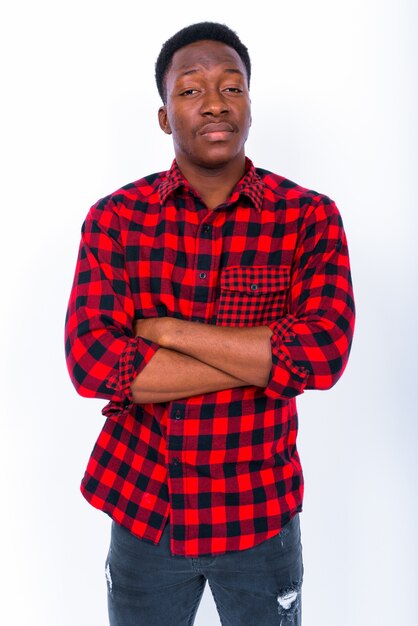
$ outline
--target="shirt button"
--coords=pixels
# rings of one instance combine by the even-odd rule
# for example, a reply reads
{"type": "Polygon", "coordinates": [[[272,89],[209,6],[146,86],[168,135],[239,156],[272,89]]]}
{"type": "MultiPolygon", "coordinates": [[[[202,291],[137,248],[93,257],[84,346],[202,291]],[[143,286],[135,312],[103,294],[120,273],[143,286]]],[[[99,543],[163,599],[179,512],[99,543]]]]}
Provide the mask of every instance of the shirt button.
{"type": "Polygon", "coordinates": [[[174,466],[178,466],[180,463],[180,461],[178,457],[174,457],[172,461],[172,463],[174,466]]]}
{"type": "Polygon", "coordinates": [[[204,279],[208,276],[207,275],[205,272],[200,272],[199,277],[199,278],[203,280],[204,279]]]}
{"type": "Polygon", "coordinates": [[[202,232],[207,233],[209,233],[211,230],[211,226],[207,224],[204,224],[202,228],[202,232]]]}
{"type": "Polygon", "coordinates": [[[182,418],[182,414],[180,410],[177,410],[175,414],[175,418],[176,420],[180,420],[182,418]]]}
{"type": "Polygon", "coordinates": [[[258,290],[258,285],[256,284],[251,284],[250,288],[251,288],[252,291],[254,291],[258,290]]]}

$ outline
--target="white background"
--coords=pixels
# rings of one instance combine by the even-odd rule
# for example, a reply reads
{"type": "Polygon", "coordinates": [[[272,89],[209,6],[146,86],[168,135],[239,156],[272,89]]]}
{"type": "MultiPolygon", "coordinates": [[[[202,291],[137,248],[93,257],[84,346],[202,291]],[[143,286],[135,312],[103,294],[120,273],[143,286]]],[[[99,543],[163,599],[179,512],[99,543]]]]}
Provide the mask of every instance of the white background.
{"type": "MultiPolygon", "coordinates": [[[[223,2],[200,8],[195,2],[147,3],[130,0],[16,1],[0,14],[1,94],[1,371],[1,613],[3,625],[100,626],[107,624],[103,566],[108,547],[110,520],[85,502],[77,488],[103,420],[100,413],[103,402],[79,398],[70,384],[64,363],[63,326],[82,222],[91,204],[125,183],[170,166],[173,155],[171,141],[158,127],[156,113],[160,104],[153,78],[154,63],[162,43],[184,25],[206,19],[221,21],[234,28],[249,48],[253,63],[252,89],[253,125],[246,152],[257,164],[331,196],[340,208],[349,240],[358,314],[356,334],[350,363],[343,378],[331,392],[307,392],[299,401],[300,424],[299,447],[306,479],[305,512],[301,515],[305,563],[304,626],[414,626],[418,623],[417,590],[417,309],[417,66],[417,4],[407,0],[308,0],[255,3],[223,2]]],[[[205,592],[195,625],[213,626],[219,623],[211,596],[205,592]]]]}

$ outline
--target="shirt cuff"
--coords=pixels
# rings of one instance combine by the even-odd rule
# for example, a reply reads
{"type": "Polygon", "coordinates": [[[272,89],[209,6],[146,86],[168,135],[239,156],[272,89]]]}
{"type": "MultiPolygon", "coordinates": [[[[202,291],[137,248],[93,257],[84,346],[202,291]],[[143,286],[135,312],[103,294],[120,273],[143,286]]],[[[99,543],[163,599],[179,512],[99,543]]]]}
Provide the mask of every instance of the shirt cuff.
{"type": "Polygon", "coordinates": [[[138,336],[134,338],[129,339],[127,345],[120,358],[119,363],[118,374],[109,378],[106,385],[120,394],[121,399],[125,404],[133,402],[130,386],[133,381],[141,372],[149,362],[160,346],[156,343],[138,336]]]}
{"type": "Polygon", "coordinates": [[[296,338],[296,334],[292,330],[292,326],[298,320],[292,315],[288,315],[269,325],[273,333],[270,339],[272,356],[272,367],[265,393],[269,397],[276,399],[286,399],[291,398],[302,393],[307,384],[310,371],[293,361],[290,346],[286,345],[286,341],[290,343],[296,338]]]}

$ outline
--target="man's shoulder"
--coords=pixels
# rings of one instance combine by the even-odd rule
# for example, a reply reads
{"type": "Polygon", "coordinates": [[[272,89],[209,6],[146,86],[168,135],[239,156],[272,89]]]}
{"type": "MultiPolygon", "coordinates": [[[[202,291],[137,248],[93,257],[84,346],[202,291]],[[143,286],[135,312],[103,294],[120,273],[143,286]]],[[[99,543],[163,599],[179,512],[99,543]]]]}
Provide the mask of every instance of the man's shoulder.
{"type": "Polygon", "coordinates": [[[302,205],[320,202],[327,204],[332,202],[328,196],[313,189],[301,185],[286,177],[263,168],[257,167],[256,172],[263,182],[265,190],[265,199],[273,202],[277,202],[281,200],[290,201],[294,200],[302,205]]]}
{"type": "Polygon", "coordinates": [[[146,205],[158,201],[158,195],[159,187],[168,175],[168,170],[147,175],[139,179],[124,185],[111,193],[98,200],[95,206],[99,206],[103,208],[110,204],[116,206],[122,204],[130,206],[133,203],[138,204],[142,203],[146,205]]]}

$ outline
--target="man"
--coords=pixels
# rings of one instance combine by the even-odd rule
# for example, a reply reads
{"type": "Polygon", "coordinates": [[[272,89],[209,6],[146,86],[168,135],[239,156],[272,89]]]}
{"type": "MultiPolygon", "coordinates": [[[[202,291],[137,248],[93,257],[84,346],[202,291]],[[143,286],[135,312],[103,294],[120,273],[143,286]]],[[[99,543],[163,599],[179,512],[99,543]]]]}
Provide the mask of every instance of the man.
{"type": "Polygon", "coordinates": [[[81,487],[86,500],[113,517],[111,544],[106,567],[110,624],[114,625],[179,626],[192,624],[207,579],[223,624],[233,626],[301,624],[301,587],[303,574],[299,522],[303,493],[303,477],[296,447],[297,421],[295,397],[306,389],[329,389],[342,374],[349,354],[355,317],[346,240],[338,210],[330,199],[265,170],[256,169],[243,151],[251,123],[249,88],[251,67],[247,49],[230,29],[220,24],[200,23],[183,29],[164,44],[156,64],[157,85],[164,103],[158,112],[161,129],[173,138],[175,160],[169,171],[148,176],[115,192],[92,207],[83,226],[79,257],[68,311],[66,349],[69,372],[80,395],[110,400],[103,412],[107,419],[92,453],[81,487]]]}

